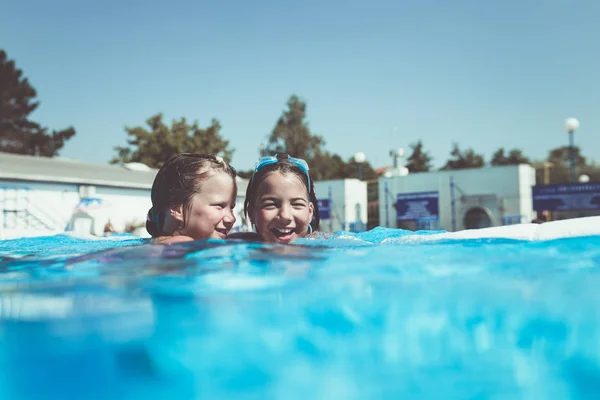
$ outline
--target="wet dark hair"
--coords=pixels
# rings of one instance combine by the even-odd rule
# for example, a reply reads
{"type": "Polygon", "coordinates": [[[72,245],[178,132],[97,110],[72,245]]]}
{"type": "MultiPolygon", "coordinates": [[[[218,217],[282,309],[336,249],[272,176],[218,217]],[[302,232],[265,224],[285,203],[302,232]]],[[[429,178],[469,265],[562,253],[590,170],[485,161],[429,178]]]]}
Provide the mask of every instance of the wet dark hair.
{"type": "Polygon", "coordinates": [[[286,160],[287,159],[280,159],[275,163],[264,166],[259,171],[254,174],[249,183],[246,192],[246,196],[244,204],[244,212],[246,217],[248,217],[249,213],[255,206],[256,197],[258,193],[258,189],[261,184],[269,173],[274,172],[279,172],[283,174],[288,173],[295,174],[301,181],[307,189],[309,196],[309,200],[313,205],[314,209],[312,221],[310,223],[313,231],[317,231],[319,229],[320,221],[320,216],[313,179],[310,180],[310,188],[309,188],[307,175],[302,169],[286,160]]]}
{"type": "Polygon", "coordinates": [[[188,224],[186,216],[190,206],[192,197],[201,191],[202,183],[217,172],[222,172],[227,174],[235,180],[237,174],[236,170],[221,158],[213,155],[194,153],[182,153],[172,157],[165,162],[158,172],[154,180],[151,193],[152,208],[148,212],[146,222],[146,228],[149,234],[153,237],[161,236],[165,214],[170,207],[183,204],[184,224],[188,224]]]}

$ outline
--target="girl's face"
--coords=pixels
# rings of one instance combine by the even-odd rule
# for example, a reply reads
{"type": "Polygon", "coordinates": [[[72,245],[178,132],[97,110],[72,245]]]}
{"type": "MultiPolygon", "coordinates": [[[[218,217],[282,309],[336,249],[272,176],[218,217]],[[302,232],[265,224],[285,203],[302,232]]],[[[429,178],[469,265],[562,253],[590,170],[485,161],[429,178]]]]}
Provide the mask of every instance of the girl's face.
{"type": "Polygon", "coordinates": [[[259,184],[252,212],[250,214],[252,221],[256,226],[257,231],[263,241],[271,243],[289,243],[297,238],[306,236],[309,224],[312,219],[314,209],[312,204],[309,200],[307,188],[300,178],[295,173],[283,173],[277,171],[266,174],[265,179],[259,184]]]}
{"type": "MultiPolygon", "coordinates": [[[[236,221],[233,211],[235,205],[237,193],[237,187],[234,179],[226,173],[221,172],[217,172],[202,183],[201,191],[192,197],[189,210],[186,211],[187,223],[183,228],[177,229],[175,234],[188,236],[196,240],[212,238],[217,239],[224,239],[236,221]]],[[[176,213],[172,216],[183,225],[183,212],[176,213]]]]}

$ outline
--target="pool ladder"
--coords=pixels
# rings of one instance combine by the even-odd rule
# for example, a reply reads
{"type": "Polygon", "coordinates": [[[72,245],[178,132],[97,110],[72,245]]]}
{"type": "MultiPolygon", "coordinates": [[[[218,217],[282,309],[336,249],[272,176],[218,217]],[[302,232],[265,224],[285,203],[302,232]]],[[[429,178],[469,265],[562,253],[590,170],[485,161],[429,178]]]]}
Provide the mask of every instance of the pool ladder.
{"type": "Polygon", "coordinates": [[[30,201],[30,187],[25,187],[0,185],[0,209],[2,212],[1,216],[2,220],[0,226],[6,229],[15,228],[26,228],[52,230],[57,228],[58,224],[53,218],[37,208],[35,204],[30,201]],[[43,218],[40,218],[39,214],[43,214],[43,218]]]}

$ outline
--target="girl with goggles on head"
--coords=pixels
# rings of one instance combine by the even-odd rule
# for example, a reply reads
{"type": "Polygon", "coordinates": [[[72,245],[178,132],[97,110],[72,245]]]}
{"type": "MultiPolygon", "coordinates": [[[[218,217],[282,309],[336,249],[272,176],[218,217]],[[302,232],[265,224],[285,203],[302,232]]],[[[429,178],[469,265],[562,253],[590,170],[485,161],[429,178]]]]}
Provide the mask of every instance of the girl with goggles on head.
{"type": "Polygon", "coordinates": [[[252,177],[247,188],[244,212],[255,227],[259,240],[269,243],[290,243],[296,239],[304,237],[313,232],[318,230],[320,220],[316,197],[313,183],[309,175],[309,168],[305,160],[294,158],[286,154],[279,154],[269,157],[263,157],[258,160],[252,177]]]}

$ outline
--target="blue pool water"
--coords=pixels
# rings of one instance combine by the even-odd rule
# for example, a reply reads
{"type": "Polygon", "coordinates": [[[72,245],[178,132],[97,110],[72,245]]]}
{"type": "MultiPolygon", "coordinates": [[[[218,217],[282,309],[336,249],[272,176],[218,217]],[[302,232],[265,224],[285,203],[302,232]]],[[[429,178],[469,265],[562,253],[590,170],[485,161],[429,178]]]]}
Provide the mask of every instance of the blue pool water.
{"type": "Polygon", "coordinates": [[[224,398],[259,399],[370,399],[374,398],[483,399],[597,398],[600,391],[600,236],[534,242],[500,239],[421,241],[421,236],[404,231],[378,228],[374,231],[326,240],[303,240],[287,247],[238,242],[204,241],[168,246],[151,245],[139,239],[122,237],[117,240],[86,240],[63,236],[0,241],[0,399],[168,399],[224,398]]]}

